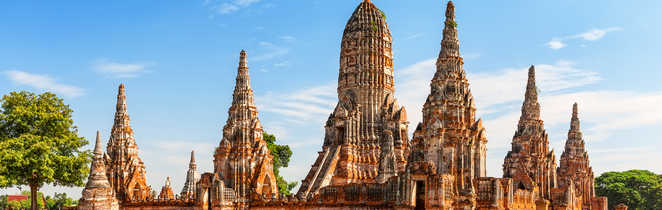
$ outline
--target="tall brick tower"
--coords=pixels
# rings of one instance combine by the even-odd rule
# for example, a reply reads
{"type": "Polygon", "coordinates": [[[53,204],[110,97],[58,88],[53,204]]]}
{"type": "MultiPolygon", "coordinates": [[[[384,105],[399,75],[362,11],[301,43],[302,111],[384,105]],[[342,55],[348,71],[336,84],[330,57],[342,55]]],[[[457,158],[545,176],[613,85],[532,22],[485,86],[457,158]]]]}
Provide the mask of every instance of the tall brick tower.
{"type": "Polygon", "coordinates": [[[544,123],[540,116],[540,105],[538,102],[538,94],[535,76],[535,66],[530,66],[528,73],[528,80],[525,94],[525,98],[521,110],[521,116],[515,133],[512,142],[512,149],[507,154],[504,161],[503,170],[503,178],[513,178],[516,187],[531,190],[535,187],[539,187],[540,197],[551,201],[551,189],[557,187],[556,180],[556,168],[555,155],[549,148],[549,143],[548,136],[544,128],[544,123]]]}
{"type": "Polygon", "coordinates": [[[240,202],[247,202],[251,193],[256,193],[269,198],[277,196],[278,190],[272,166],[273,162],[272,157],[266,143],[263,138],[263,129],[258,118],[258,113],[254,101],[253,91],[250,86],[250,78],[246,52],[242,50],[240,54],[240,59],[234,92],[232,104],[228,112],[228,118],[223,129],[223,136],[219,146],[216,150],[214,157],[214,171],[223,181],[227,187],[234,189],[238,196],[240,202]]]}
{"type": "Polygon", "coordinates": [[[576,102],[573,106],[570,127],[564,151],[561,156],[560,165],[557,171],[558,175],[558,180],[559,186],[563,188],[568,186],[569,184],[574,183],[575,192],[582,196],[583,208],[590,210],[592,205],[592,201],[595,197],[594,176],[589,160],[588,154],[585,148],[585,144],[580,127],[580,121],[578,117],[578,106],[576,102]]]}
{"type": "Polygon", "coordinates": [[[418,164],[425,162],[432,166],[436,170],[427,172],[433,174],[445,174],[453,179],[452,189],[447,191],[458,198],[455,208],[464,209],[466,205],[475,205],[475,199],[474,178],[486,176],[486,146],[487,140],[485,130],[480,119],[475,119],[476,109],[467,78],[463,66],[463,60],[460,54],[457,25],[455,21],[455,8],[453,2],[448,2],[445,15],[446,17],[441,48],[436,64],[436,72],[430,84],[431,91],[423,107],[423,120],[416,128],[412,142],[412,162],[418,164]],[[467,200],[471,202],[462,202],[458,200],[467,200]]]}
{"type": "Polygon", "coordinates": [[[352,183],[367,183],[382,182],[404,170],[406,163],[408,125],[405,108],[399,106],[393,95],[394,90],[392,39],[386,20],[385,14],[369,1],[364,0],[355,10],[346,25],[341,44],[340,64],[338,80],[338,103],[326,122],[325,129],[325,137],[322,150],[299,189],[298,196],[304,198],[317,193],[321,187],[332,185],[340,185],[352,183]]]}
{"type": "Polygon", "coordinates": [[[116,195],[120,201],[139,200],[144,200],[151,197],[151,187],[146,184],[145,173],[145,167],[143,162],[138,155],[138,147],[135,140],[133,131],[130,125],[130,118],[127,109],[125,87],[121,84],[118,91],[116,110],[114,122],[111,132],[110,138],[107,144],[107,153],[106,158],[107,174],[111,185],[115,191],[116,195]]]}

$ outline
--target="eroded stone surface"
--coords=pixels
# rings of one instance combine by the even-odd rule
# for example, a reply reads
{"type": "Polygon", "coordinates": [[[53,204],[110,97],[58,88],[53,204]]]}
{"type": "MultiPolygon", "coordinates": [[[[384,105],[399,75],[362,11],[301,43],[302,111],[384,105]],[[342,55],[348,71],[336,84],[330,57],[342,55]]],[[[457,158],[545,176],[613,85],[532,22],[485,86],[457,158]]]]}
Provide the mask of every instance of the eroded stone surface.
{"type": "Polygon", "coordinates": [[[117,197],[121,202],[146,200],[151,197],[151,187],[146,184],[145,174],[146,172],[144,164],[138,154],[138,147],[135,140],[133,130],[130,125],[130,118],[127,109],[126,97],[124,84],[120,84],[118,92],[116,110],[114,122],[111,132],[110,138],[107,144],[107,152],[105,157],[107,169],[106,173],[117,197]]]}
{"type": "MultiPolygon", "coordinates": [[[[463,65],[453,2],[449,2],[446,9],[441,49],[436,64],[436,72],[430,83],[430,92],[423,108],[423,120],[417,126],[411,141],[407,137],[408,123],[405,109],[399,106],[393,95],[394,90],[392,40],[384,13],[368,0],[364,0],[355,10],[348,22],[343,35],[338,83],[338,104],[327,120],[322,149],[296,195],[279,195],[272,169],[272,159],[262,135],[263,131],[253,97],[245,51],[241,52],[233,99],[221,141],[214,155],[214,172],[202,174],[198,180],[193,151],[185,184],[180,196],[173,198],[168,179],[158,199],[128,199],[120,204],[122,209],[381,209],[507,210],[514,209],[558,210],[583,209],[606,210],[607,200],[603,197],[594,197],[593,174],[580,130],[577,105],[574,106],[565,150],[558,168],[540,114],[534,67],[530,68],[522,112],[512,143],[512,149],[504,159],[504,178],[486,177],[486,131],[481,120],[476,118],[476,108],[463,65]]],[[[144,180],[144,166],[132,152],[137,150],[128,121],[124,99],[124,89],[121,85],[115,124],[108,149],[115,155],[108,155],[106,161],[117,164],[113,158],[128,160],[128,180],[144,180]],[[118,145],[119,140],[128,143],[118,145]]],[[[120,179],[107,177],[111,184],[105,184],[99,170],[104,171],[96,159],[83,197],[91,197],[96,192],[102,199],[112,193],[108,186],[120,179]]],[[[107,200],[100,200],[98,205],[109,205],[107,200]]]]}
{"type": "Polygon", "coordinates": [[[116,198],[106,175],[106,169],[103,157],[103,153],[102,146],[100,142],[100,133],[97,131],[93,160],[91,164],[89,176],[85,187],[82,192],[82,197],[80,198],[78,208],[82,210],[105,209],[115,210],[119,209],[119,204],[116,198]]]}

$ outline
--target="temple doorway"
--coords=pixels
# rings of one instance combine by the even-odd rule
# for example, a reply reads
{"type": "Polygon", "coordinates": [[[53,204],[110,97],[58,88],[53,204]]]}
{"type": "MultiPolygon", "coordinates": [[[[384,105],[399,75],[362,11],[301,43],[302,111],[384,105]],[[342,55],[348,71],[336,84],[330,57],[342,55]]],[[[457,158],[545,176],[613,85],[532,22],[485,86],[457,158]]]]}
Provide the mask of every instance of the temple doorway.
{"type": "Polygon", "coordinates": [[[423,181],[416,181],[416,198],[415,205],[416,203],[415,210],[424,210],[425,208],[425,182],[423,181]]]}

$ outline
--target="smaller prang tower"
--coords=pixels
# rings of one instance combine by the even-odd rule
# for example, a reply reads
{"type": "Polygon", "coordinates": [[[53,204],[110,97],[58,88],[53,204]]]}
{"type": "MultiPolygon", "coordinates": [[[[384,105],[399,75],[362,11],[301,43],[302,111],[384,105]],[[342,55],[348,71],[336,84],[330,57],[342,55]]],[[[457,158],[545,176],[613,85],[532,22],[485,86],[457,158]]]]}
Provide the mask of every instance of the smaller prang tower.
{"type": "Polygon", "coordinates": [[[276,180],[273,171],[273,158],[263,137],[263,129],[259,121],[257,108],[254,102],[254,98],[253,91],[250,86],[250,78],[246,52],[242,50],[240,54],[240,58],[232,104],[228,112],[228,118],[226,124],[223,129],[223,136],[214,156],[214,173],[219,176],[226,186],[225,187],[233,189],[236,193],[240,202],[248,202],[252,192],[266,198],[278,197],[278,191],[276,180]]]}
{"type": "Polygon", "coordinates": [[[553,188],[557,188],[556,177],[556,165],[554,152],[549,150],[549,144],[548,135],[545,130],[543,121],[540,116],[541,110],[538,100],[538,94],[535,76],[535,66],[530,66],[528,73],[528,79],[526,88],[525,97],[521,110],[521,116],[515,133],[512,142],[512,149],[507,154],[504,161],[503,170],[503,178],[512,178],[516,187],[520,189],[531,190],[538,188],[540,198],[547,200],[552,200],[551,192],[553,188]]]}
{"type": "Polygon", "coordinates": [[[100,132],[98,130],[97,132],[93,159],[90,168],[90,173],[85,187],[82,192],[82,196],[79,201],[78,210],[93,210],[98,209],[119,210],[119,205],[118,201],[116,198],[106,175],[106,169],[103,157],[103,153],[102,146],[100,142],[100,132]]]}
{"type": "Polygon", "coordinates": [[[560,187],[565,188],[574,183],[574,188],[577,195],[582,197],[583,205],[584,209],[590,210],[595,196],[594,179],[594,175],[589,160],[588,154],[585,148],[585,144],[580,127],[580,121],[578,117],[578,105],[576,102],[573,106],[570,127],[564,151],[561,156],[560,165],[557,172],[559,178],[558,181],[560,187]]]}
{"type": "Polygon", "coordinates": [[[196,196],[196,184],[199,180],[200,179],[200,175],[197,170],[197,165],[195,161],[194,151],[191,151],[191,155],[190,160],[189,167],[187,172],[186,181],[180,194],[181,198],[188,199],[194,199],[196,196]]]}

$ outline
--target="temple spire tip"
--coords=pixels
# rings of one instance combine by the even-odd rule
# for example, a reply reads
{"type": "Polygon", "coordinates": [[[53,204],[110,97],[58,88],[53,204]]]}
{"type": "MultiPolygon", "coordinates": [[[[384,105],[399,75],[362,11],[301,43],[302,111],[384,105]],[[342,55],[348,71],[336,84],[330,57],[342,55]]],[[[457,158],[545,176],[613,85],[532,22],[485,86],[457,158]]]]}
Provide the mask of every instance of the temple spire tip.
{"type": "Polygon", "coordinates": [[[246,68],[248,68],[247,59],[247,55],[246,51],[242,49],[240,53],[240,57],[239,68],[240,70],[246,68]]]}
{"type": "Polygon", "coordinates": [[[101,131],[97,130],[96,135],[95,147],[94,154],[97,155],[101,155],[103,153],[101,144],[100,139],[100,132],[101,131]]]}
{"type": "Polygon", "coordinates": [[[455,16],[455,9],[453,1],[449,1],[447,4],[446,11],[446,18],[450,20],[454,20],[455,16]]]}
{"type": "Polygon", "coordinates": [[[578,104],[576,101],[573,105],[573,117],[577,117],[578,115],[578,104]]]}
{"type": "Polygon", "coordinates": [[[580,127],[580,124],[578,116],[578,103],[575,102],[573,105],[572,112],[571,122],[571,126],[570,130],[573,131],[579,131],[580,127]]]}
{"type": "Polygon", "coordinates": [[[194,150],[192,150],[191,153],[190,162],[191,164],[195,164],[195,159],[194,150]]]}

